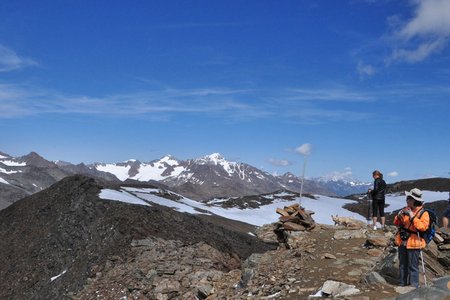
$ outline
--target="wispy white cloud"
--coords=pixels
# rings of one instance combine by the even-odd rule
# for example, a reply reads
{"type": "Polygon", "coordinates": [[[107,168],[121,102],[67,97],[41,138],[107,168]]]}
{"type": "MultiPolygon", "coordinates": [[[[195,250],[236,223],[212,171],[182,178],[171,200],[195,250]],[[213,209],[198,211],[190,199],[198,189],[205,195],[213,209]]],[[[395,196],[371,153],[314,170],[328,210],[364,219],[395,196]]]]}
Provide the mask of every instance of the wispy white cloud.
{"type": "Polygon", "coordinates": [[[432,54],[441,50],[447,46],[448,39],[438,39],[436,40],[431,40],[420,44],[414,49],[395,49],[391,55],[386,62],[389,64],[396,61],[404,61],[410,63],[414,63],[422,61],[432,54]]]}
{"type": "Polygon", "coordinates": [[[37,65],[37,62],[29,58],[19,56],[18,54],[11,49],[5,46],[0,44],[0,72],[7,72],[24,68],[30,66],[37,65]]]}
{"type": "Polygon", "coordinates": [[[302,89],[298,88],[289,90],[290,94],[286,99],[293,100],[316,101],[333,101],[356,102],[361,102],[372,101],[373,99],[370,95],[363,93],[351,91],[343,87],[332,88],[302,89]]]}
{"type": "Polygon", "coordinates": [[[396,171],[391,171],[393,172],[389,172],[388,175],[390,177],[398,177],[399,175],[400,174],[396,171]]]}
{"type": "MultiPolygon", "coordinates": [[[[369,122],[377,117],[369,107],[380,100],[384,103],[407,101],[409,105],[425,105],[419,101],[410,102],[410,96],[423,95],[426,100],[435,99],[437,100],[426,104],[440,107],[445,104],[442,95],[450,95],[449,87],[436,86],[396,85],[374,88],[369,92],[362,92],[339,87],[313,89],[309,88],[249,89],[236,89],[217,87],[183,89],[160,87],[145,91],[102,96],[76,95],[68,95],[60,92],[27,85],[7,84],[0,82],[0,118],[12,118],[32,115],[55,114],[78,114],[133,118],[142,117],[157,121],[169,121],[181,115],[216,118],[222,122],[230,123],[277,119],[288,124],[316,125],[343,122],[369,122]],[[379,99],[394,99],[388,101],[379,99]]],[[[383,120],[388,123],[389,118],[383,120]]]]}
{"type": "Polygon", "coordinates": [[[405,22],[399,22],[398,17],[392,18],[390,22],[395,28],[389,39],[394,43],[394,49],[391,55],[385,60],[388,65],[395,62],[402,61],[413,63],[422,61],[431,55],[439,52],[447,46],[450,39],[450,1],[446,0],[412,0],[411,2],[415,10],[412,18],[405,22]]]}
{"type": "Polygon", "coordinates": [[[293,88],[277,91],[276,94],[271,94],[271,111],[278,112],[278,115],[285,117],[286,120],[292,123],[306,124],[311,125],[328,123],[333,122],[350,122],[370,119],[370,112],[360,110],[360,105],[353,105],[356,103],[366,104],[377,100],[377,99],[368,93],[354,90],[341,86],[335,86],[323,88],[293,88]],[[277,107],[283,107],[285,108],[282,114],[279,113],[277,107]]]}
{"type": "Polygon", "coordinates": [[[224,113],[234,111],[251,111],[251,105],[234,100],[234,95],[242,95],[247,92],[240,90],[216,89],[193,89],[183,90],[169,89],[154,91],[107,96],[103,97],[77,96],[69,96],[57,92],[19,85],[0,84],[0,105],[6,109],[0,111],[0,117],[13,117],[23,115],[27,115],[51,113],[68,113],[114,115],[121,115],[125,116],[158,113],[224,113]]]}
{"type": "Polygon", "coordinates": [[[309,143],[305,143],[295,149],[295,152],[299,154],[304,155],[306,156],[311,154],[312,150],[312,144],[309,143]]]}
{"type": "Polygon", "coordinates": [[[376,68],[373,66],[369,64],[365,64],[361,61],[359,61],[357,65],[357,71],[360,77],[369,77],[375,74],[376,72],[376,68]]]}
{"type": "Polygon", "coordinates": [[[169,120],[178,114],[191,114],[221,118],[229,122],[254,120],[259,119],[281,119],[285,122],[313,125],[334,122],[349,122],[370,119],[370,113],[360,111],[358,106],[348,105],[346,109],[337,109],[337,105],[344,103],[375,101],[372,96],[343,89],[283,89],[267,90],[245,89],[211,88],[181,89],[163,87],[158,89],[131,93],[95,97],[84,95],[68,95],[55,91],[23,85],[4,84],[0,83],[0,118],[11,118],[29,115],[50,114],[79,114],[132,117],[137,116],[144,116],[157,120],[169,120]],[[331,105],[322,105],[326,103],[331,105]]]}
{"type": "Polygon", "coordinates": [[[421,36],[428,38],[430,35],[435,36],[450,36],[450,2],[447,0],[415,0],[411,2],[416,5],[415,16],[397,33],[402,37],[406,39],[410,39],[417,36],[421,36]]]}
{"type": "Polygon", "coordinates": [[[292,110],[287,112],[286,113],[290,122],[296,123],[313,125],[318,124],[338,122],[352,122],[364,120],[367,120],[371,118],[371,112],[362,112],[355,110],[348,110],[328,109],[317,107],[313,108],[304,108],[296,110],[292,110]]]}
{"type": "Polygon", "coordinates": [[[275,166],[279,166],[283,167],[290,166],[293,164],[291,161],[283,159],[279,159],[272,158],[268,159],[268,161],[271,165],[275,166]]]}
{"type": "Polygon", "coordinates": [[[186,23],[181,23],[163,24],[156,26],[150,27],[153,29],[185,29],[206,28],[227,27],[240,26],[248,24],[249,23],[241,22],[188,22],[186,23]]]}
{"type": "Polygon", "coordinates": [[[36,103],[36,99],[42,94],[36,90],[33,92],[29,91],[25,86],[6,84],[0,84],[0,118],[11,118],[35,114],[39,113],[40,109],[40,105],[38,101],[36,103]]]}

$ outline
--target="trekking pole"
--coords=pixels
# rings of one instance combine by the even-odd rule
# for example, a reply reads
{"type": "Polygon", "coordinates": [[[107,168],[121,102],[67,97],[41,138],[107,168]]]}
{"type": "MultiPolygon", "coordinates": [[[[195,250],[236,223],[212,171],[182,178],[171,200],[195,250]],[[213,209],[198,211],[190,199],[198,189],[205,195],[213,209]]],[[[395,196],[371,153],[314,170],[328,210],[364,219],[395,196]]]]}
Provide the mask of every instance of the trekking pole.
{"type": "MultiPolygon", "coordinates": [[[[422,267],[423,271],[424,280],[425,288],[427,285],[426,274],[425,270],[425,266],[423,256],[423,252],[421,247],[420,249],[420,254],[422,263],[422,267]]],[[[418,231],[417,234],[420,242],[420,236],[418,231]]]]}

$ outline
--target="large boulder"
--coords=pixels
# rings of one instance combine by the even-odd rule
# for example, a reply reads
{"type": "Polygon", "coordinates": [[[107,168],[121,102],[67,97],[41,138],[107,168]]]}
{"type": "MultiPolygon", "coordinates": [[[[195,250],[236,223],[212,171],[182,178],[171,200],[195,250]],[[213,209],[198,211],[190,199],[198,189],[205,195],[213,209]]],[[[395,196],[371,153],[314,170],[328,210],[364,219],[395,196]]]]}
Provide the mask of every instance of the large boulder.
{"type": "Polygon", "coordinates": [[[450,276],[445,276],[434,281],[434,282],[431,286],[423,287],[416,289],[404,294],[403,294],[391,299],[403,300],[418,299],[437,300],[441,300],[450,299],[450,276]]]}

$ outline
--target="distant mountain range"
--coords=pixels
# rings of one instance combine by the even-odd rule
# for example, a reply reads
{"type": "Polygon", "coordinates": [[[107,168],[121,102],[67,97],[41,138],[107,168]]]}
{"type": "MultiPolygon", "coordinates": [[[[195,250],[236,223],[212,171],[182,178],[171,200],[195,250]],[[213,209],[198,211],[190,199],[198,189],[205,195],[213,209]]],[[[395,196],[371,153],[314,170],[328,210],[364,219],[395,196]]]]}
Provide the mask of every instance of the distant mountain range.
{"type": "MultiPolygon", "coordinates": [[[[275,176],[245,163],[228,161],[217,153],[195,159],[179,160],[169,155],[149,162],[141,162],[137,160],[132,160],[116,163],[73,164],[62,161],[49,161],[34,152],[21,157],[13,157],[0,151],[0,209],[4,208],[17,200],[46,188],[65,177],[76,174],[82,174],[110,182],[145,183],[150,183],[163,186],[192,199],[207,200],[217,197],[236,197],[266,193],[282,189],[299,192],[301,187],[301,179],[290,172],[280,176],[275,176]]],[[[318,178],[320,179],[305,179],[303,191],[305,193],[335,196],[343,196],[366,191],[370,184],[359,183],[343,180],[318,178]]]]}
{"type": "MultiPolygon", "coordinates": [[[[132,180],[148,182],[150,180],[157,181],[170,187],[175,191],[191,198],[204,200],[216,197],[245,196],[271,192],[276,190],[283,189],[299,192],[301,187],[301,179],[293,174],[288,172],[281,176],[275,176],[245,163],[228,161],[219,154],[215,153],[197,159],[179,160],[169,155],[157,160],[146,163],[135,160],[112,164],[98,163],[88,166],[93,169],[113,174],[121,181],[132,180]]],[[[344,196],[350,194],[366,191],[370,184],[356,184],[351,181],[318,178],[318,179],[306,179],[304,183],[304,192],[326,195],[344,196]]]]}

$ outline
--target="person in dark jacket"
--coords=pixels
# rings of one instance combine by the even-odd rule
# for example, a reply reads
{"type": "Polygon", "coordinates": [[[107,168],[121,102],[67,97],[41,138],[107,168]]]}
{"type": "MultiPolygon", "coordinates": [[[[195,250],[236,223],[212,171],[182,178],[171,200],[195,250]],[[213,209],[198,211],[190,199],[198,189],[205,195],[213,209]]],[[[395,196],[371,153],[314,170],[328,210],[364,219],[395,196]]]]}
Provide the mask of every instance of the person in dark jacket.
{"type": "Polygon", "coordinates": [[[383,174],[379,170],[375,170],[372,174],[374,179],[374,185],[373,189],[369,189],[368,192],[371,196],[372,200],[372,211],[373,229],[376,230],[377,228],[376,223],[377,225],[378,213],[381,220],[381,225],[384,230],[385,223],[385,215],[384,211],[385,203],[385,199],[386,183],[383,179],[383,174]]]}

